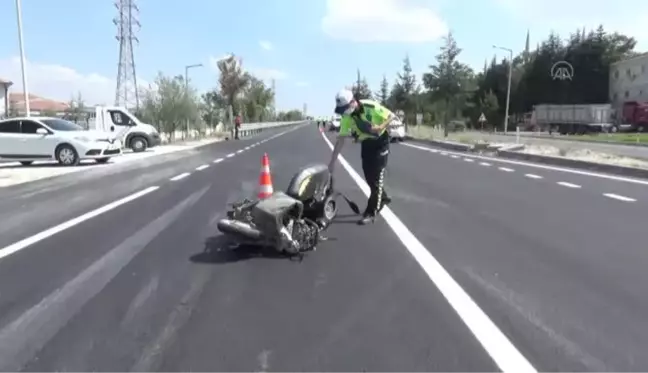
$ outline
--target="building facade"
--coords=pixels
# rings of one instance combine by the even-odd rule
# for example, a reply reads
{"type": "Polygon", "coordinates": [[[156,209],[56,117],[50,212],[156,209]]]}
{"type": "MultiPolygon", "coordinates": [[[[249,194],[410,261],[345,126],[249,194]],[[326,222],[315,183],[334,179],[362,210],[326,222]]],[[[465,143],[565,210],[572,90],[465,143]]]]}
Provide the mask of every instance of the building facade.
{"type": "Polygon", "coordinates": [[[4,118],[8,114],[10,102],[9,97],[9,88],[13,83],[10,81],[0,78],[0,118],[4,118]]]}
{"type": "Polygon", "coordinates": [[[610,96],[610,101],[615,109],[619,109],[625,101],[631,101],[648,102],[648,52],[636,57],[615,63],[610,66],[610,82],[609,86],[610,96]]]}

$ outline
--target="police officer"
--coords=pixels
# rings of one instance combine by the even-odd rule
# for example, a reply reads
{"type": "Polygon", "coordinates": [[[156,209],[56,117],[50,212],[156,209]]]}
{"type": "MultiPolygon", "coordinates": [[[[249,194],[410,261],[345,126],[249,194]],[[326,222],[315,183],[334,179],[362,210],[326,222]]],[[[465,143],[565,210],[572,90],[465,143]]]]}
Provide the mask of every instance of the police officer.
{"type": "Polygon", "coordinates": [[[357,223],[361,225],[372,223],[383,206],[391,202],[384,189],[384,176],[388,158],[390,140],[387,128],[395,116],[391,111],[379,103],[372,100],[357,100],[351,91],[345,89],[336,94],[336,104],[335,113],[341,116],[340,129],[328,168],[333,171],[338,156],[345,142],[345,138],[357,133],[357,138],[361,143],[361,152],[362,166],[365,179],[370,188],[370,195],[363,216],[357,223]]]}

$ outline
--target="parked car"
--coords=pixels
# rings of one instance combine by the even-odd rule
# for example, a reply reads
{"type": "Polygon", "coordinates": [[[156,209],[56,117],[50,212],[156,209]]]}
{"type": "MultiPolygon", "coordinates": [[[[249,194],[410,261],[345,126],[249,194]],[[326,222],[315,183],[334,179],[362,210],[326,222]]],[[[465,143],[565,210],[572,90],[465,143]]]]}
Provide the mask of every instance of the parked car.
{"type": "Polygon", "coordinates": [[[84,129],[75,123],[58,118],[44,117],[23,117],[21,118],[12,118],[0,121],[0,159],[18,161],[24,165],[31,165],[34,161],[55,160],[66,166],[77,165],[82,159],[92,159],[99,163],[105,163],[112,157],[121,155],[121,142],[109,133],[84,129]]]}

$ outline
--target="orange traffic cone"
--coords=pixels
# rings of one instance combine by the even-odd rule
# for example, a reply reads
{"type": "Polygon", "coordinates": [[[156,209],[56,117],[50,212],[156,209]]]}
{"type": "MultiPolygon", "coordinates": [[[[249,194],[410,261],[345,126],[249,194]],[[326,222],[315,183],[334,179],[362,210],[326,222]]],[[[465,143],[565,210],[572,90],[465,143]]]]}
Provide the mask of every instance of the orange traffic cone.
{"type": "Polygon", "coordinates": [[[258,199],[265,199],[273,194],[273,188],[269,164],[269,159],[267,153],[264,153],[262,160],[262,164],[260,177],[259,182],[259,190],[258,199]]]}

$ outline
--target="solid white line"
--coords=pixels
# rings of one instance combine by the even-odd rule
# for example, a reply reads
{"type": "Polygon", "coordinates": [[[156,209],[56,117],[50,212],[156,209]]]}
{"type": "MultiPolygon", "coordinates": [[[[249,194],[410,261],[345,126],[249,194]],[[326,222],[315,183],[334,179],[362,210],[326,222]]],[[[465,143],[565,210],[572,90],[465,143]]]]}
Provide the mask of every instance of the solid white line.
{"type": "Polygon", "coordinates": [[[483,166],[491,166],[491,164],[486,162],[480,162],[479,164],[483,166]]]}
{"type": "Polygon", "coordinates": [[[209,167],[209,165],[205,164],[206,165],[202,165],[196,168],[197,171],[201,171],[209,167]]]}
{"type": "Polygon", "coordinates": [[[235,155],[235,153],[229,153],[231,154],[227,154],[226,157],[229,158],[236,156],[235,155]]]}
{"type": "Polygon", "coordinates": [[[543,177],[539,175],[531,174],[525,174],[525,178],[526,177],[533,179],[542,179],[543,177]]]}
{"type": "Polygon", "coordinates": [[[563,186],[571,188],[575,188],[577,189],[582,187],[579,185],[560,181],[562,182],[557,182],[557,184],[563,186]]]}
{"type": "Polygon", "coordinates": [[[514,172],[514,170],[510,168],[502,167],[498,167],[499,170],[506,172],[514,172]]]}
{"type": "MultiPolygon", "coordinates": [[[[502,371],[507,372],[537,372],[531,364],[498,328],[452,277],[445,269],[391,210],[387,205],[382,210],[381,214],[389,226],[426,273],[483,347],[502,371]]],[[[365,195],[369,196],[369,187],[360,176],[340,154],[338,160],[357,184],[365,195]]],[[[332,151],[333,145],[324,134],[321,135],[332,151]]]]}
{"type": "Polygon", "coordinates": [[[219,159],[216,159],[212,162],[215,163],[219,163],[223,161],[225,159],[221,158],[217,158],[219,159]]]}
{"type": "Polygon", "coordinates": [[[619,195],[610,193],[604,193],[603,195],[609,198],[625,202],[636,202],[637,200],[635,199],[619,195]]]}
{"type": "MultiPolygon", "coordinates": [[[[519,165],[531,167],[548,170],[563,172],[587,176],[637,184],[648,185],[648,181],[644,180],[636,179],[593,172],[579,170],[539,164],[520,161],[509,160],[505,159],[474,155],[467,155],[460,153],[453,153],[455,154],[459,154],[477,159],[485,160],[515,165],[519,165]]],[[[406,143],[402,143],[402,145],[421,150],[429,151],[432,149],[425,147],[406,143]]],[[[440,154],[446,155],[447,151],[440,154]]]]}
{"type": "Polygon", "coordinates": [[[181,174],[180,174],[170,179],[172,181],[177,181],[182,179],[190,175],[190,173],[186,172],[181,174]]]}
{"type": "Polygon", "coordinates": [[[474,162],[474,160],[470,158],[464,158],[464,161],[469,162],[474,162]]]}
{"type": "Polygon", "coordinates": [[[0,249],[0,259],[8,256],[27,247],[81,223],[118,207],[159,189],[159,186],[153,186],[135,193],[91,211],[53,227],[32,236],[0,249]]]}

